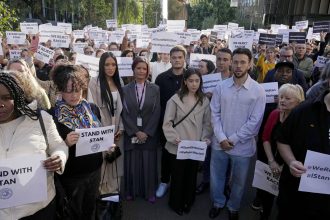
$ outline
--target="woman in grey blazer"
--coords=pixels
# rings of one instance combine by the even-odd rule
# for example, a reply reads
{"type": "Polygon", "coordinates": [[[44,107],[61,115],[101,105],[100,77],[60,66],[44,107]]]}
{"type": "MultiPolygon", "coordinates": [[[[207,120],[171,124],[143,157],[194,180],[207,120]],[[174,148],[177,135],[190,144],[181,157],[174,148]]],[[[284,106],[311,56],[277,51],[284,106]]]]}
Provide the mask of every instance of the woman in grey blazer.
{"type": "Polygon", "coordinates": [[[123,88],[123,103],[122,120],[125,128],[124,137],[124,149],[125,153],[124,162],[125,191],[126,199],[131,200],[138,196],[146,198],[149,202],[154,203],[155,201],[155,192],[157,184],[158,175],[157,174],[157,148],[159,140],[159,135],[157,129],[160,116],[160,95],[158,86],[147,81],[149,73],[149,66],[147,62],[139,56],[133,62],[132,67],[134,74],[134,81],[130,83],[123,88]]]}

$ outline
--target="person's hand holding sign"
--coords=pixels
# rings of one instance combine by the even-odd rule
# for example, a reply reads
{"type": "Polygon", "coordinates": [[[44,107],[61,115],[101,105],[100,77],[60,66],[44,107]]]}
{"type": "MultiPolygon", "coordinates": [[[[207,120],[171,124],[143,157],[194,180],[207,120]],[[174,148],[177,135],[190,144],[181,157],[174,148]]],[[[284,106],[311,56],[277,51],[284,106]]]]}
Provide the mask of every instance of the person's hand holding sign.
{"type": "Polygon", "coordinates": [[[301,175],[305,173],[307,169],[304,166],[301,162],[296,160],[292,160],[289,164],[290,171],[293,176],[297,177],[301,177],[301,175]]]}
{"type": "Polygon", "coordinates": [[[46,159],[43,163],[44,166],[46,170],[51,171],[49,172],[54,172],[60,170],[62,165],[62,161],[60,157],[61,156],[55,155],[53,156],[52,156],[46,159]]]}
{"type": "Polygon", "coordinates": [[[79,133],[73,131],[71,132],[67,135],[67,136],[65,140],[65,144],[66,143],[68,147],[70,147],[74,145],[78,142],[79,137],[79,133]]]}

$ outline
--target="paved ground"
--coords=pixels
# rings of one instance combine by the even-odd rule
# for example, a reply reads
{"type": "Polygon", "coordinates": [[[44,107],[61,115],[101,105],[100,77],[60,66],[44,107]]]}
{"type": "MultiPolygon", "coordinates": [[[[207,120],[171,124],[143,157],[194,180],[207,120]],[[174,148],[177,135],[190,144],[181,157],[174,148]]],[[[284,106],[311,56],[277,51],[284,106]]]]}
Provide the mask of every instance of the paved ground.
{"type": "MultiPolygon", "coordinates": [[[[123,219],[126,220],[192,220],[209,220],[208,213],[211,206],[211,202],[209,198],[209,191],[203,194],[196,197],[196,201],[189,214],[184,214],[183,216],[179,216],[170,209],[167,204],[168,200],[168,194],[163,198],[157,200],[155,204],[151,204],[143,199],[139,198],[134,201],[124,202],[123,206],[124,214],[123,219]]],[[[240,220],[259,220],[259,213],[254,211],[249,207],[249,203],[253,200],[255,193],[255,188],[247,187],[242,203],[240,214],[240,220]]],[[[248,186],[251,186],[252,184],[254,166],[252,162],[250,169],[251,170],[248,181],[248,186]]],[[[227,212],[225,209],[219,216],[216,220],[227,220],[227,212]]],[[[276,210],[273,210],[273,214],[271,220],[275,220],[276,210]]]]}

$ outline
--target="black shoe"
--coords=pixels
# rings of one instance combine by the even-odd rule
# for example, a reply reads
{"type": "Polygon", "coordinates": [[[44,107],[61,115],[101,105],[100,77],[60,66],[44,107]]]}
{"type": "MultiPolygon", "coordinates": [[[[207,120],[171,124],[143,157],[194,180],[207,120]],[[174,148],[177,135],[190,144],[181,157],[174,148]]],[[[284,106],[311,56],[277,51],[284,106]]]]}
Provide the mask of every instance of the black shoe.
{"type": "Polygon", "coordinates": [[[195,193],[197,194],[195,195],[203,194],[201,193],[205,192],[205,190],[209,188],[209,183],[202,182],[196,189],[195,193]]]}
{"type": "Polygon", "coordinates": [[[185,205],[183,209],[183,212],[187,214],[191,211],[191,206],[189,205],[185,205]]]}
{"type": "Polygon", "coordinates": [[[262,205],[260,200],[257,196],[252,203],[250,204],[251,210],[252,208],[255,212],[256,211],[262,210],[262,205]]]}
{"type": "Polygon", "coordinates": [[[238,211],[232,211],[228,210],[228,219],[231,220],[238,220],[239,218],[238,211]]]}
{"type": "Polygon", "coordinates": [[[183,216],[183,209],[180,208],[176,209],[172,208],[173,211],[180,216],[183,216]]]}
{"type": "Polygon", "coordinates": [[[217,217],[220,213],[223,208],[218,207],[214,207],[214,206],[210,209],[209,214],[209,218],[213,219],[217,217]]]}

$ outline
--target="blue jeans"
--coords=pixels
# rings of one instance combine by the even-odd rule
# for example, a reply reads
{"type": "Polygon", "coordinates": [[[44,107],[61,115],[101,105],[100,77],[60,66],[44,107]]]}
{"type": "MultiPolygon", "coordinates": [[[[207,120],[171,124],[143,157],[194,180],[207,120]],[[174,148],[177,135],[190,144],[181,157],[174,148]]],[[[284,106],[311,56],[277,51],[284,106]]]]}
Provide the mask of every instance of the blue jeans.
{"type": "Polygon", "coordinates": [[[211,190],[211,198],[213,202],[213,206],[223,208],[226,204],[226,198],[224,194],[224,189],[226,181],[226,175],[229,163],[231,163],[231,180],[230,178],[231,192],[229,198],[227,202],[227,206],[230,211],[238,211],[240,207],[241,200],[243,195],[248,174],[251,157],[243,157],[231,155],[227,154],[225,151],[219,150],[214,150],[212,147],[210,168],[211,176],[210,182],[211,190]]]}

